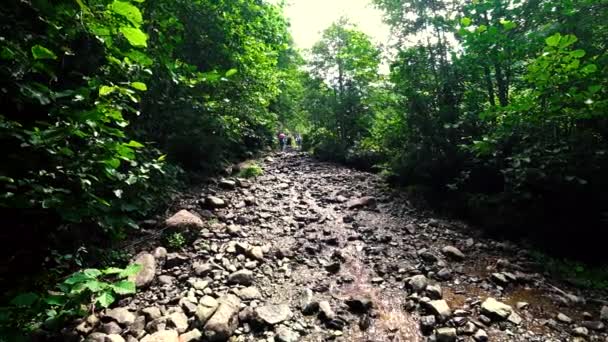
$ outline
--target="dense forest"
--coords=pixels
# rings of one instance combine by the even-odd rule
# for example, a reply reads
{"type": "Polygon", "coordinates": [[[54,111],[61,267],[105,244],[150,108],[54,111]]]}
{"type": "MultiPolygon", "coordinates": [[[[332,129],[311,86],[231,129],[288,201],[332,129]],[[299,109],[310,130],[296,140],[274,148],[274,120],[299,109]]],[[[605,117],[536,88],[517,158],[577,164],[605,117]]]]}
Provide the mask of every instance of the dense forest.
{"type": "Polygon", "coordinates": [[[315,157],[382,174],[391,186],[420,199],[423,205],[449,216],[466,219],[496,237],[530,240],[541,252],[598,265],[608,262],[604,248],[608,234],[608,74],[608,3],[598,0],[473,0],[373,0],[373,5],[382,10],[396,40],[393,46],[380,47],[345,17],[330,26],[310,51],[296,50],[282,6],[259,0],[29,0],[5,0],[0,10],[0,139],[4,155],[0,170],[0,207],[4,220],[0,282],[5,293],[0,321],[3,331],[33,331],[83,314],[82,304],[107,307],[119,296],[135,292],[134,284],[124,279],[139,269],[124,267],[128,258],[118,249],[145,227],[148,216],[161,211],[185,188],[226,171],[231,165],[277,148],[279,132],[303,136],[303,149],[315,157]],[[100,282],[83,285],[81,268],[100,282]],[[379,71],[382,64],[390,66],[388,74],[379,71]],[[60,293],[45,294],[59,284],[60,293]],[[108,275],[115,283],[101,283],[108,275]]]}

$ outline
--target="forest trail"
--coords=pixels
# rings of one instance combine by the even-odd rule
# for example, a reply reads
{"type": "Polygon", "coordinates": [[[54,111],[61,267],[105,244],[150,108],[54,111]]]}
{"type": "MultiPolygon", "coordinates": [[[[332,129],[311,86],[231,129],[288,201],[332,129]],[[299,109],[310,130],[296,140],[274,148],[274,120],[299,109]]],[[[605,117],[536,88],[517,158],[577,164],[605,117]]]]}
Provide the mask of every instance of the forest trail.
{"type": "Polygon", "coordinates": [[[149,247],[155,272],[137,280],[149,286],[134,296],[121,300],[116,308],[101,315],[101,324],[83,322],[76,330],[90,341],[106,341],[109,335],[113,341],[176,341],[221,340],[242,341],[543,341],[608,340],[601,318],[608,319],[608,308],[603,309],[597,293],[584,293],[544,278],[526,250],[515,245],[484,238],[463,223],[442,220],[412,207],[404,195],[390,190],[378,176],[315,160],[304,154],[289,152],[266,157],[263,164],[264,174],[253,181],[219,180],[172,208],[172,213],[184,209],[206,218],[194,244],[178,252],[168,253],[162,248],[149,247]]]}

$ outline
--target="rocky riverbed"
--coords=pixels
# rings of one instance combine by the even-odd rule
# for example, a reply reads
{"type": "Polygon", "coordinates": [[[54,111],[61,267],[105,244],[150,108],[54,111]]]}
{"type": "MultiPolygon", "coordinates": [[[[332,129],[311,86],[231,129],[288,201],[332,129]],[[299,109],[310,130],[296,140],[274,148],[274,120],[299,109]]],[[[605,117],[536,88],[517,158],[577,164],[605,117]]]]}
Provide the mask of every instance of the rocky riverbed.
{"type": "Polygon", "coordinates": [[[253,181],[226,177],[185,198],[161,225],[176,230],[195,232],[197,237],[193,244],[169,253],[163,246],[150,246],[133,259],[145,267],[135,279],[140,290],[134,297],[123,298],[114,308],[93,315],[65,329],[65,340],[105,342],[274,341],[281,342],[316,341],[607,341],[608,307],[600,292],[583,292],[564,284],[554,283],[542,274],[526,249],[510,243],[486,239],[462,222],[447,221],[413,208],[405,195],[390,190],[378,176],[314,160],[303,154],[283,153],[263,159],[264,174],[253,181]]]}

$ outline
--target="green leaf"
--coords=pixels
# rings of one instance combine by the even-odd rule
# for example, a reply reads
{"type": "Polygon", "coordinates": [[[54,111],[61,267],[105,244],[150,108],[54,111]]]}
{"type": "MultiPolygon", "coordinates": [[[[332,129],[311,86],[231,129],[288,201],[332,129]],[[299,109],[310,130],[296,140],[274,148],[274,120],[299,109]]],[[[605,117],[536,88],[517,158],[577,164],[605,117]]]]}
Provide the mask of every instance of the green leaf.
{"type": "Polygon", "coordinates": [[[79,283],[85,282],[91,279],[87,276],[85,274],[81,272],[78,272],[73,274],[64,281],[63,283],[70,285],[73,285],[79,283]]]}
{"type": "Polygon", "coordinates": [[[561,34],[557,33],[547,38],[546,39],[545,41],[547,45],[553,47],[557,47],[559,43],[561,38],[561,34]]]}
{"type": "Polygon", "coordinates": [[[153,64],[153,61],[149,56],[142,52],[137,50],[131,50],[125,54],[125,56],[137,63],[142,65],[145,66],[149,66],[153,64]]]}
{"type": "Polygon", "coordinates": [[[102,290],[107,286],[105,283],[96,280],[92,280],[87,282],[82,285],[86,288],[87,288],[94,293],[96,293],[102,290]]]}
{"type": "Polygon", "coordinates": [[[460,23],[463,25],[461,26],[467,27],[471,25],[472,20],[470,18],[466,17],[462,18],[461,17],[460,23]]]}
{"type": "Polygon", "coordinates": [[[3,47],[1,51],[0,52],[0,59],[6,60],[10,60],[14,59],[15,55],[15,54],[12,50],[7,47],[3,47]]]}
{"type": "Polygon", "coordinates": [[[131,85],[132,88],[142,91],[146,91],[147,89],[147,87],[145,83],[141,82],[132,82],[131,85]]]}
{"type": "Polygon", "coordinates": [[[147,37],[145,33],[139,29],[130,27],[124,26],[120,28],[120,32],[122,33],[132,46],[137,47],[147,47],[147,37]]]}
{"type": "Polygon", "coordinates": [[[156,159],[156,160],[160,162],[164,161],[164,159],[165,161],[167,156],[168,155],[164,154],[160,156],[156,159]]]}
{"type": "Polygon", "coordinates": [[[486,31],[487,30],[487,26],[485,25],[480,25],[476,30],[477,33],[482,33],[486,31]]]}
{"type": "Polygon", "coordinates": [[[570,55],[576,58],[580,58],[584,56],[585,56],[586,52],[585,51],[581,49],[578,49],[571,52],[570,51],[570,55]]]}
{"type": "Polygon", "coordinates": [[[10,303],[15,306],[22,307],[27,307],[32,305],[40,298],[37,294],[30,292],[26,293],[23,293],[18,295],[14,298],[12,299],[10,303]]]}
{"type": "Polygon", "coordinates": [[[85,275],[91,278],[96,278],[102,274],[102,272],[97,269],[85,269],[83,272],[85,275]]]}
{"type": "Polygon", "coordinates": [[[107,86],[103,85],[105,86],[101,86],[99,90],[99,95],[101,96],[105,96],[115,91],[116,89],[116,87],[112,86],[107,86]]]}
{"type": "Polygon", "coordinates": [[[46,304],[51,305],[62,305],[66,303],[68,301],[67,300],[66,296],[62,295],[48,295],[44,300],[46,304]]]}
{"type": "Polygon", "coordinates": [[[112,267],[102,270],[102,273],[107,275],[114,274],[118,274],[123,271],[123,269],[114,267],[112,267]]]}
{"type": "Polygon", "coordinates": [[[123,145],[135,148],[142,148],[146,146],[136,141],[132,140],[128,143],[123,145]]]}
{"type": "Polygon", "coordinates": [[[124,17],[131,22],[134,26],[138,27],[142,24],[143,20],[140,10],[135,6],[127,2],[115,0],[111,6],[111,10],[116,13],[124,17]]]}
{"type": "Polygon", "coordinates": [[[580,70],[584,73],[588,74],[593,73],[597,71],[597,66],[594,64],[587,64],[580,70]]]}
{"type": "Polygon", "coordinates": [[[32,54],[34,58],[34,59],[38,60],[43,59],[50,59],[54,60],[58,57],[50,50],[40,45],[36,45],[31,48],[31,50],[32,54]]]}
{"type": "Polygon", "coordinates": [[[513,29],[517,26],[516,25],[514,22],[507,20],[502,20],[500,21],[503,26],[504,29],[508,31],[509,30],[513,29]]]}
{"type": "Polygon", "coordinates": [[[138,264],[130,264],[121,272],[118,275],[119,278],[127,278],[127,277],[135,275],[142,269],[142,265],[138,264]]]}
{"type": "Polygon", "coordinates": [[[120,281],[111,285],[111,287],[114,291],[116,293],[121,295],[132,294],[136,292],[136,287],[134,282],[128,281],[120,281]]]}
{"type": "Polygon", "coordinates": [[[576,36],[572,35],[565,35],[567,36],[563,36],[559,42],[559,46],[560,48],[564,48],[569,46],[575,43],[578,39],[576,36]]]}
{"type": "Polygon", "coordinates": [[[106,308],[110,306],[115,300],[114,296],[112,295],[110,291],[106,291],[96,298],[95,302],[100,304],[102,307],[106,308]]]}
{"type": "Polygon", "coordinates": [[[225,74],[226,77],[229,77],[234,75],[238,72],[237,69],[233,69],[235,68],[228,70],[225,74]]]}

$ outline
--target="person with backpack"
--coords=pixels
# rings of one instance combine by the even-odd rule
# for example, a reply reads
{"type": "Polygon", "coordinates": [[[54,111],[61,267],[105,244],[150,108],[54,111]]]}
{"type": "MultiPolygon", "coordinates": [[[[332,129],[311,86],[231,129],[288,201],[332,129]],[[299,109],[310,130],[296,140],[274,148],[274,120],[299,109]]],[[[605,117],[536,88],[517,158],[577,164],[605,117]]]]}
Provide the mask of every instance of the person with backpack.
{"type": "Polygon", "coordinates": [[[279,142],[280,150],[283,151],[285,147],[286,137],[286,135],[282,132],[280,132],[278,136],[279,142]]]}

